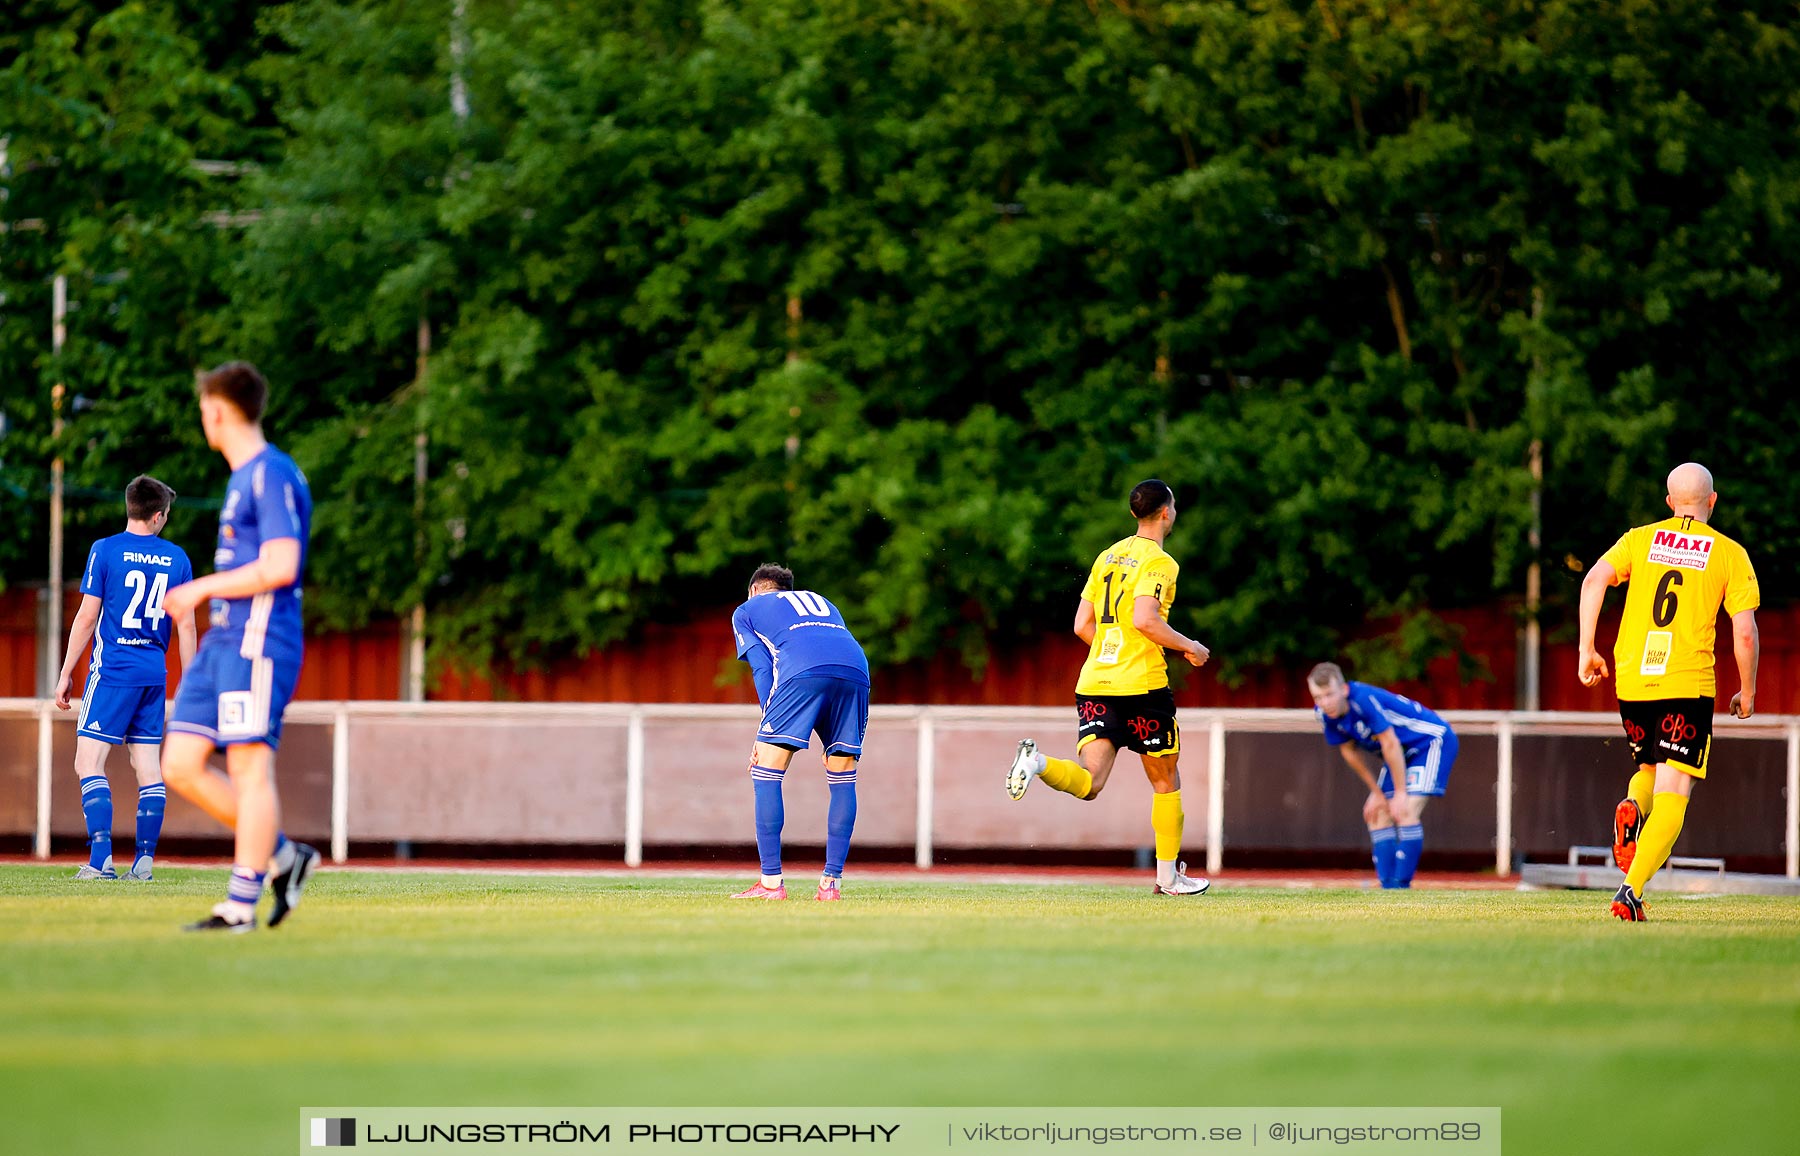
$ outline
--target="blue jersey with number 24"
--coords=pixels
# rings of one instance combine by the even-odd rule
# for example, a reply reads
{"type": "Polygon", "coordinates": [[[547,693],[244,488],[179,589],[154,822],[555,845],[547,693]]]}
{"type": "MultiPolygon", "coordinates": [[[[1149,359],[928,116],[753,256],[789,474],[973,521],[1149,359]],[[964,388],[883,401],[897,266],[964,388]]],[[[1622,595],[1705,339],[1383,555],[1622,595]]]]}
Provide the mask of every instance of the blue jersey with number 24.
{"type": "Polygon", "coordinates": [[[101,600],[101,613],[93,639],[90,676],[101,676],[111,686],[163,686],[166,679],[166,653],[173,627],[161,606],[168,589],[190,581],[193,576],[189,558],[181,548],[159,537],[125,532],[96,541],[90,550],[81,585],[82,592],[101,600]]]}

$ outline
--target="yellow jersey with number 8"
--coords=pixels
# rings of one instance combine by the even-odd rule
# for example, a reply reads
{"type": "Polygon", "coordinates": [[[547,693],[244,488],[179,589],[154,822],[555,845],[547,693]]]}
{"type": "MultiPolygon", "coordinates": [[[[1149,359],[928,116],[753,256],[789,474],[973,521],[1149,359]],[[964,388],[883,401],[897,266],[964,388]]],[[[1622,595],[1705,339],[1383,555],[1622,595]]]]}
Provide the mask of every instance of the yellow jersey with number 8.
{"type": "Polygon", "coordinates": [[[1135,535],[1115,543],[1097,557],[1080,596],[1094,605],[1096,617],[1095,633],[1076,688],[1076,694],[1109,696],[1141,694],[1168,686],[1167,664],[1162,647],[1146,638],[1131,624],[1138,597],[1155,597],[1161,618],[1166,622],[1174,597],[1179,566],[1155,541],[1135,535]]]}
{"type": "Polygon", "coordinates": [[[1716,621],[1722,604],[1728,616],[1759,607],[1759,582],[1744,547],[1707,524],[1688,517],[1675,517],[1627,531],[1603,557],[1629,586],[1614,655],[1614,671],[1619,699],[1632,701],[1715,696],[1716,621]]]}

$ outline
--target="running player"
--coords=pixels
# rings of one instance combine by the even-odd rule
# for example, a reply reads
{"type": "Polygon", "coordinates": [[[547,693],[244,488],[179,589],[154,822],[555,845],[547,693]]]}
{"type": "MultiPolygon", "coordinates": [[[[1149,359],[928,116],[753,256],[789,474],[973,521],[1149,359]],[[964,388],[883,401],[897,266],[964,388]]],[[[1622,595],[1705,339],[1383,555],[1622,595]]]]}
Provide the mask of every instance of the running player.
{"type": "Polygon", "coordinates": [[[55,695],[57,709],[70,710],[73,673],[91,637],[93,644],[78,722],[75,762],[89,838],[90,860],[73,878],[117,880],[112,854],[113,800],[104,767],[110,747],[124,744],[137,778],[138,794],[134,855],[127,879],[149,882],[165,812],[166,792],[159,769],[159,750],[164,728],[167,672],[166,655],[172,632],[178,639],[183,671],[191,667],[197,642],[193,611],[172,617],[163,605],[168,589],[192,580],[191,562],[180,546],[160,540],[176,493],[159,480],[140,474],[125,490],[127,521],[125,531],[92,544],[82,580],[83,600],[70,629],[68,646],[55,695]]]}
{"type": "Polygon", "coordinates": [[[836,608],[816,592],[794,589],[793,573],[780,565],[764,564],[751,575],[747,601],[735,610],[732,620],[738,658],[749,663],[764,714],[750,762],[761,878],[733,899],[786,899],[781,862],[781,837],[784,818],[782,783],[794,752],[808,747],[815,731],[822,743],[829,798],[825,866],[814,899],[831,902],[841,898],[841,881],[856,816],[856,770],[867,726],[870,682],[866,657],[836,608]]]}
{"type": "Polygon", "coordinates": [[[1370,836],[1378,881],[1383,889],[1409,889],[1416,872],[1423,843],[1422,812],[1427,798],[1443,796],[1458,750],[1458,738],[1446,722],[1419,702],[1367,684],[1346,681],[1340,666],[1325,661],[1312,668],[1307,683],[1328,744],[1337,747],[1352,770],[1371,790],[1362,811],[1370,836]]]}
{"type": "Polygon", "coordinates": [[[1021,800],[1033,778],[1041,778],[1047,786],[1086,801],[1099,797],[1121,748],[1137,751],[1153,791],[1151,814],[1157,864],[1156,894],[1189,895],[1206,892],[1209,881],[1187,876],[1179,856],[1184,823],[1178,769],[1180,739],[1164,648],[1178,651],[1195,668],[1207,662],[1209,649],[1168,626],[1167,618],[1175,596],[1178,565],[1162,548],[1178,514],[1172,490],[1162,481],[1153,479],[1139,483],[1131,492],[1129,506],[1138,526],[1135,534],[1111,545],[1096,558],[1078,603],[1073,630],[1090,648],[1076,686],[1077,761],[1040,755],[1032,739],[1021,740],[1005,781],[1010,797],[1021,800]]]}
{"type": "Polygon", "coordinates": [[[1635,766],[1627,796],[1615,808],[1614,859],[1627,876],[1611,903],[1611,913],[1625,921],[1644,921],[1643,888],[1668,859],[1681,829],[1694,784],[1707,776],[1716,691],[1715,664],[1716,621],[1721,605],[1730,617],[1740,689],[1729,701],[1731,715],[1746,720],[1753,715],[1760,641],[1754,613],[1761,601],[1758,580],[1745,548],[1707,524],[1718,498],[1710,471],[1689,461],[1668,474],[1666,500],[1673,517],[1627,531],[1586,574],[1581,588],[1578,678],[1591,687],[1610,674],[1605,659],[1595,651],[1595,634],[1607,587],[1630,583],[1614,653],[1620,714],[1635,766]]]}
{"type": "Polygon", "coordinates": [[[188,613],[202,599],[211,599],[210,622],[192,668],[184,672],[169,725],[162,769],[170,786],[235,832],[235,858],[227,899],[187,930],[244,932],[256,929],[254,909],[272,868],[270,927],[278,925],[298,902],[319,857],[317,850],[282,835],[273,767],[284,710],[295,689],[302,660],[301,589],[312,513],[307,480],[292,459],[266,442],[260,423],[267,397],[267,383],[249,363],[231,361],[202,376],[196,391],[207,443],[222,454],[232,469],[220,520],[213,574],[170,590],[163,605],[173,613],[188,613]],[[216,749],[224,751],[229,778],[207,767],[207,759],[216,749]]]}

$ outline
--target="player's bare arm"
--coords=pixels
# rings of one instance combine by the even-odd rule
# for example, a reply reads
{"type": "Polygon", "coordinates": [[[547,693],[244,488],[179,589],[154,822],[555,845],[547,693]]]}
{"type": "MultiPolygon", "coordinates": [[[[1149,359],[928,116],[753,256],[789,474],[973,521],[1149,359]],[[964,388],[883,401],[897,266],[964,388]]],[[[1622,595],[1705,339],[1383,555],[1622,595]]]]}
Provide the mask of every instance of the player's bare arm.
{"type": "Polygon", "coordinates": [[[1384,802],[1398,823],[1412,822],[1411,801],[1406,786],[1406,763],[1404,749],[1395,730],[1391,728],[1376,735],[1381,748],[1382,759],[1388,769],[1393,785],[1392,798],[1384,802]]]}
{"type": "Polygon", "coordinates": [[[1072,629],[1085,645],[1092,646],[1096,628],[1096,612],[1094,604],[1085,597],[1079,600],[1072,629]]]}
{"type": "Polygon", "coordinates": [[[1371,825],[1378,824],[1388,812],[1388,802],[1379,789],[1375,762],[1372,756],[1350,743],[1344,743],[1337,748],[1345,762],[1369,791],[1362,810],[1365,824],[1371,825]]]}
{"type": "Polygon", "coordinates": [[[93,635],[102,610],[102,600],[94,595],[84,595],[82,602],[72,622],[64,662],[55,693],[55,704],[58,709],[65,711],[72,709],[70,694],[73,674],[93,635]]]}
{"type": "Polygon", "coordinates": [[[1599,615],[1607,590],[1619,583],[1619,577],[1613,565],[1601,559],[1590,568],[1582,583],[1579,606],[1580,640],[1578,659],[1578,678],[1584,686],[1594,686],[1610,674],[1606,661],[1594,648],[1599,615]]]}
{"type": "Polygon", "coordinates": [[[176,632],[181,664],[184,672],[191,666],[197,647],[197,628],[194,610],[190,609],[176,618],[176,632]]]}
{"type": "Polygon", "coordinates": [[[1748,719],[1754,714],[1755,694],[1760,652],[1760,639],[1754,610],[1745,610],[1731,616],[1734,654],[1739,671],[1740,689],[1730,700],[1730,714],[1740,719],[1748,719]]]}
{"type": "Polygon", "coordinates": [[[256,563],[206,576],[170,589],[165,596],[163,606],[167,613],[190,618],[200,602],[213,598],[239,599],[292,585],[298,577],[300,564],[300,541],[295,538],[276,538],[262,543],[256,563]]]}
{"type": "Polygon", "coordinates": [[[1159,599],[1148,595],[1140,595],[1134,600],[1132,626],[1148,640],[1158,645],[1181,652],[1188,662],[1195,667],[1201,667],[1211,656],[1208,648],[1175,630],[1161,616],[1159,599]]]}

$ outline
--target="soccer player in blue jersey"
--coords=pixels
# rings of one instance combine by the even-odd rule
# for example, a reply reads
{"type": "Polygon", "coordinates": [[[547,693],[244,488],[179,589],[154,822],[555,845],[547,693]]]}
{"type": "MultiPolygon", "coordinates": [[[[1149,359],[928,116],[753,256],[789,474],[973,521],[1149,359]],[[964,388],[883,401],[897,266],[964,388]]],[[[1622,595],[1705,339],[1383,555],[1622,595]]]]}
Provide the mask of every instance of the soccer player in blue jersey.
{"type": "Polygon", "coordinates": [[[202,376],[196,389],[207,443],[222,454],[232,470],[221,514],[213,574],[168,591],[164,604],[172,612],[187,613],[203,599],[210,599],[210,626],[180,684],[164,747],[163,772],[169,786],[235,832],[234,865],[226,899],[187,930],[243,932],[256,929],[255,907],[270,873],[273,902],[268,925],[277,926],[298,902],[320,854],[282,834],[273,766],[284,710],[295,689],[302,661],[301,592],[312,508],[307,480],[291,458],[266,442],[261,426],[268,385],[249,363],[231,361],[202,376]],[[224,751],[228,777],[206,764],[215,749],[224,751]]]}
{"type": "Polygon", "coordinates": [[[164,728],[167,669],[165,656],[172,635],[178,638],[183,671],[193,664],[196,633],[193,612],[172,616],[164,605],[168,589],[192,580],[191,562],[180,547],[160,539],[176,493],[154,477],[138,476],[126,487],[126,531],[97,541],[90,550],[81,585],[83,600],[71,626],[65,658],[55,694],[56,707],[68,711],[74,671],[91,637],[93,645],[78,721],[75,761],[89,840],[90,860],[74,877],[83,880],[117,880],[112,853],[113,800],[104,767],[110,747],[125,744],[138,781],[138,805],[134,855],[127,879],[150,882],[167,800],[159,768],[159,750],[164,728]]]}
{"type": "Polygon", "coordinates": [[[1349,766],[1371,790],[1362,812],[1370,835],[1377,875],[1383,889],[1410,888],[1423,846],[1422,812],[1426,799],[1443,796],[1459,748],[1456,734],[1443,719],[1416,701],[1364,683],[1346,681],[1340,666],[1328,662],[1315,665],[1307,680],[1327,744],[1338,747],[1349,766]]]}
{"type": "Polygon", "coordinates": [[[837,901],[856,815],[856,770],[867,726],[870,683],[866,657],[836,608],[816,592],[794,589],[793,573],[780,565],[764,564],[751,575],[748,600],[733,613],[733,624],[738,658],[750,664],[763,716],[750,764],[761,878],[733,899],[786,899],[781,862],[781,836],[784,818],[782,783],[794,752],[808,747],[815,732],[821,740],[829,792],[826,861],[815,900],[837,901]]]}

